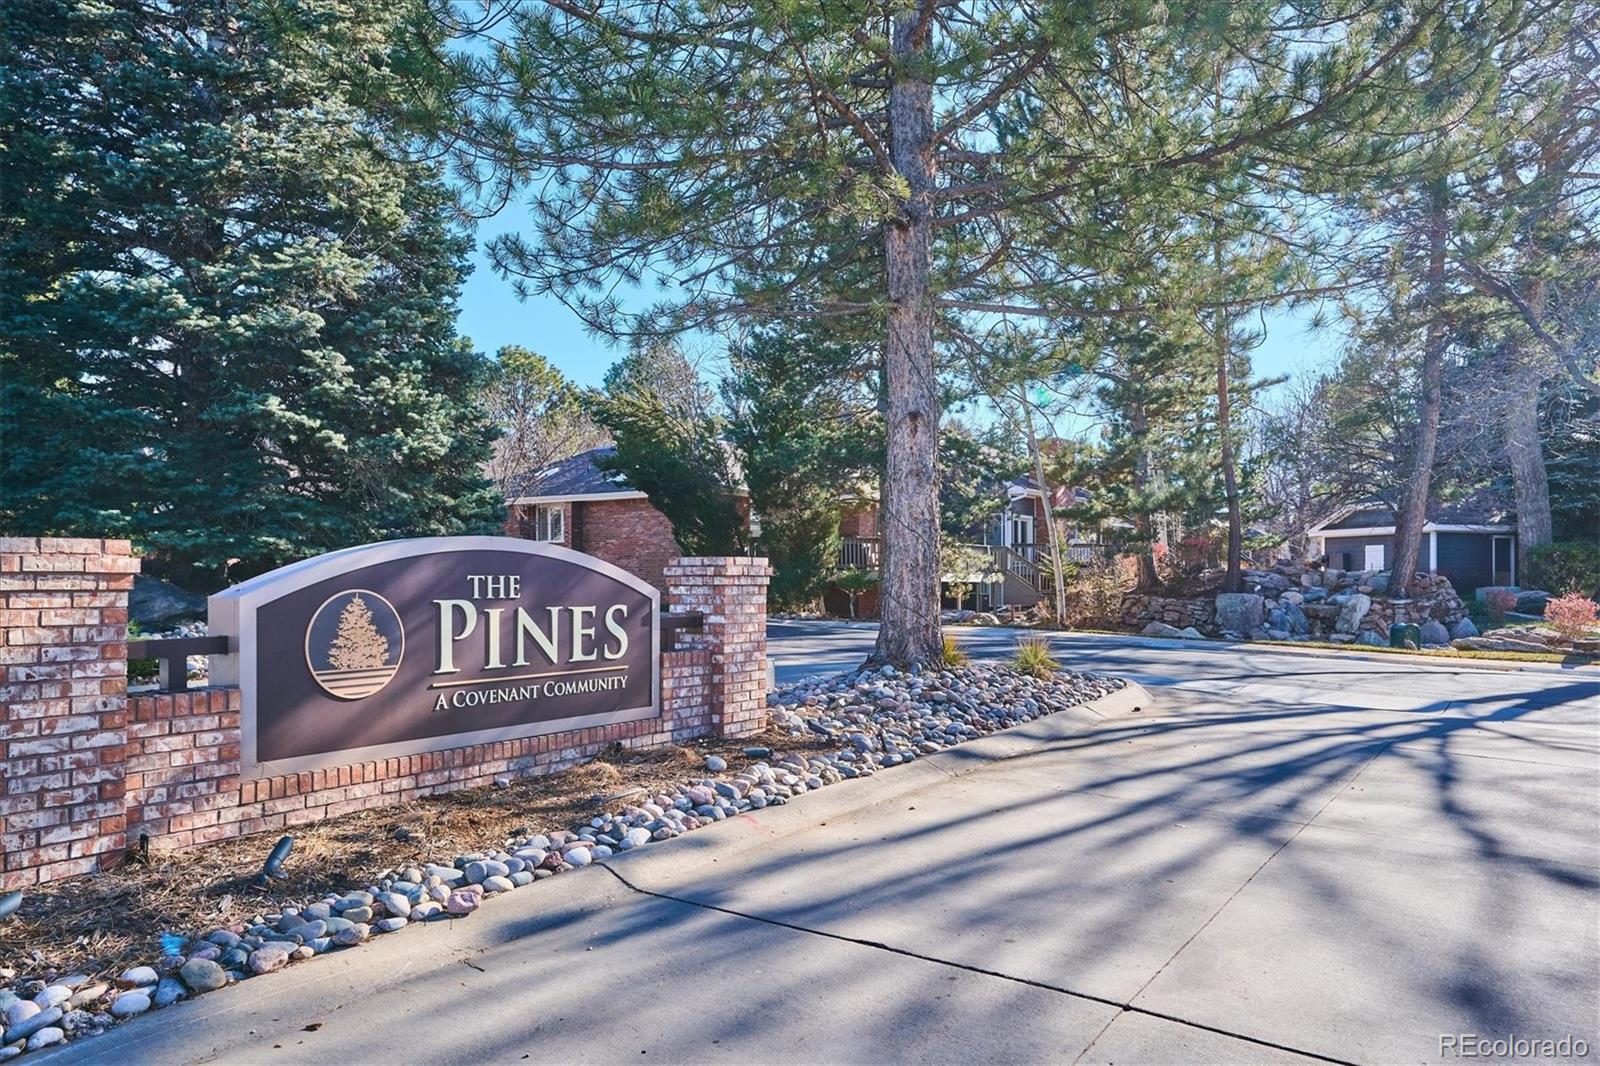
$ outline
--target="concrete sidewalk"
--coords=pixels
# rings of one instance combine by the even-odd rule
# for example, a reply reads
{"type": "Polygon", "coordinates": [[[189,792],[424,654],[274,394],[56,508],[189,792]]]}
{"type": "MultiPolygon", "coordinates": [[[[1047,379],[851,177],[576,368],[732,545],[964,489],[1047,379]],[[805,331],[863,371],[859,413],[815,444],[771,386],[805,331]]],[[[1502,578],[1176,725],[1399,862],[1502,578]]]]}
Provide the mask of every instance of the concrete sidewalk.
{"type": "Polygon", "coordinates": [[[427,924],[145,1017],[54,1056],[72,1062],[731,1061],[1354,1062],[1439,1060],[1442,1034],[1600,1039],[1600,705],[1595,688],[1484,673],[1489,690],[1384,687],[1332,686],[1316,701],[1269,677],[1244,696],[1242,680],[1173,686],[1092,712],[1066,712],[873,777],[839,786],[499,898],[465,922],[427,924]]]}

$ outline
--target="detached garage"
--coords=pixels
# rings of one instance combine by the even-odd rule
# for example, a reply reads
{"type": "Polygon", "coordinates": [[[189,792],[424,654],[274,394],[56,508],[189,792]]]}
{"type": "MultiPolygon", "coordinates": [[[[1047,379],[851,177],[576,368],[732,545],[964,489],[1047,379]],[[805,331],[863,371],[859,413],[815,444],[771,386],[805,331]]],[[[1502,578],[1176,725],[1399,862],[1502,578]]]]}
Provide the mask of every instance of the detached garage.
{"type": "MultiPolygon", "coordinates": [[[[1424,527],[1419,569],[1446,576],[1461,595],[1468,596],[1480,586],[1516,585],[1518,566],[1515,520],[1507,511],[1463,504],[1433,508],[1424,527]]],[[[1390,568],[1395,554],[1395,523],[1393,511],[1386,505],[1369,503],[1344,508],[1329,519],[1308,529],[1312,553],[1324,557],[1330,568],[1349,570],[1381,570],[1390,568]]]]}

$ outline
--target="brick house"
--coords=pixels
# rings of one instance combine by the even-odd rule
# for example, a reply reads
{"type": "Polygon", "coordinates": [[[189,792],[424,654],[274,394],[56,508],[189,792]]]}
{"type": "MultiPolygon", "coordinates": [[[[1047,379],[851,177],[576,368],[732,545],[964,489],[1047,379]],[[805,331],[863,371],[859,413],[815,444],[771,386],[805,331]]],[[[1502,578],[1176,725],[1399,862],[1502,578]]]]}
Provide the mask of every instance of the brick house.
{"type": "MultiPolygon", "coordinates": [[[[669,561],[685,554],[677,542],[669,519],[649,502],[647,494],[631,486],[623,475],[602,469],[601,461],[616,452],[613,446],[592,449],[539,470],[516,475],[507,483],[507,535],[533,540],[556,543],[597,557],[638,575],[664,591],[663,570],[669,561]]],[[[748,496],[740,496],[740,511],[748,518],[748,496]]]]}
{"type": "Polygon", "coordinates": [[[593,555],[642,577],[658,588],[664,588],[663,570],[670,560],[685,554],[676,541],[668,518],[650,503],[645,493],[630,486],[621,475],[600,469],[598,462],[616,450],[610,446],[592,449],[539,470],[515,475],[507,485],[507,535],[558,544],[593,555]]]}

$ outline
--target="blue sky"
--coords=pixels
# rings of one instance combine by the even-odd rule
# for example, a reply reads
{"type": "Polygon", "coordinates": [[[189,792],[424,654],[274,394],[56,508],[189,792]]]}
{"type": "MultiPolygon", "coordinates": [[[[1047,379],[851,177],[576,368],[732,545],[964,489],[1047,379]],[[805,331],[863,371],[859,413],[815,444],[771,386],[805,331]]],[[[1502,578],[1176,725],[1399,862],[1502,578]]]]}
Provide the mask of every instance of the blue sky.
{"type": "MultiPolygon", "coordinates": [[[[480,247],[486,240],[527,220],[520,209],[511,208],[480,224],[476,234],[479,246],[473,256],[474,270],[463,290],[459,328],[480,350],[490,353],[505,345],[518,344],[539,352],[580,385],[599,385],[606,369],[623,354],[623,350],[587,333],[577,316],[553,297],[536,297],[520,302],[508,281],[494,273],[480,247]]],[[[1313,329],[1314,307],[1267,315],[1265,342],[1252,354],[1256,371],[1260,376],[1301,375],[1330,365],[1337,356],[1342,337],[1336,328],[1313,329]]]]}

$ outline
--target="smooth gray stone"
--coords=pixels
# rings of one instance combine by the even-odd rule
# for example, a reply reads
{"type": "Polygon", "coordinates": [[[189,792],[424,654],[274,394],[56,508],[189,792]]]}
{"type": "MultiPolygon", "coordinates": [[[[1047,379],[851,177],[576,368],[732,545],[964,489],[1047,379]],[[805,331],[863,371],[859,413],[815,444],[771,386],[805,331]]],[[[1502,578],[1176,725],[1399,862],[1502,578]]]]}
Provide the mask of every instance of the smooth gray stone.
{"type": "Polygon", "coordinates": [[[364,891],[354,891],[348,893],[343,897],[333,904],[333,910],[337,913],[342,915],[350,910],[365,907],[370,907],[373,902],[374,898],[371,894],[364,891]]]}
{"type": "Polygon", "coordinates": [[[349,928],[342,930],[334,936],[333,941],[336,945],[345,947],[357,945],[367,940],[370,934],[369,926],[362,924],[355,924],[349,928]]]}
{"type": "Polygon", "coordinates": [[[65,1033],[62,1029],[55,1027],[46,1027],[34,1033],[27,1041],[26,1050],[35,1051],[42,1048],[59,1044],[65,1041],[65,1033]]]}
{"type": "Polygon", "coordinates": [[[188,995],[188,990],[184,983],[177,979],[169,976],[161,979],[157,986],[154,994],[151,998],[152,1005],[157,1008],[166,1007],[188,995]]]}
{"type": "Polygon", "coordinates": [[[302,943],[314,939],[323,935],[327,928],[326,919],[316,919],[299,924],[288,931],[289,934],[296,938],[302,943]]]}
{"type": "Polygon", "coordinates": [[[110,1013],[115,1017],[129,1017],[146,1012],[151,1008],[152,1003],[151,996],[143,991],[129,991],[122,994],[111,1004],[110,1013]]]}
{"type": "Polygon", "coordinates": [[[64,1011],[58,1006],[40,1012],[7,1027],[6,1032],[6,1039],[9,1044],[24,1039],[41,1029],[53,1025],[62,1018],[64,1011]]]}
{"type": "Polygon", "coordinates": [[[379,893],[377,901],[389,915],[403,918],[409,915],[413,901],[405,895],[395,891],[379,893]]]}
{"type": "Polygon", "coordinates": [[[179,976],[188,987],[197,993],[201,993],[218,989],[226,985],[226,975],[222,967],[216,961],[201,959],[189,959],[179,971],[179,976]]]}

